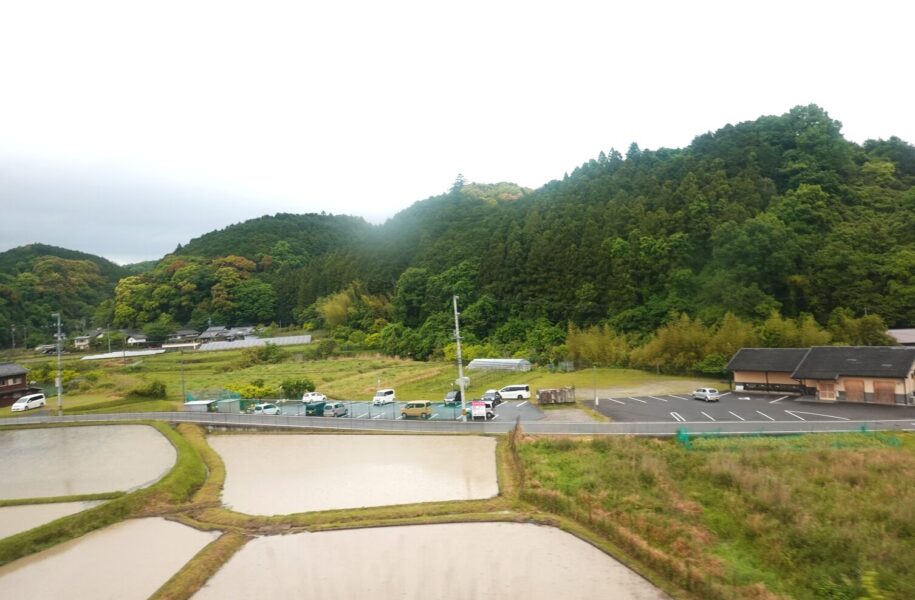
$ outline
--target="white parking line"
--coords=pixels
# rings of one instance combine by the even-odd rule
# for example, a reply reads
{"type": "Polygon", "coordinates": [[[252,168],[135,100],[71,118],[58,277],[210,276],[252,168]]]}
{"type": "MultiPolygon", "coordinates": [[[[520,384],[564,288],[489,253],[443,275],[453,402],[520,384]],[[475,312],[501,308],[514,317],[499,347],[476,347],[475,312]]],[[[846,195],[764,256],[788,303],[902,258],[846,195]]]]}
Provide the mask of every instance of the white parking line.
{"type": "Polygon", "coordinates": [[[355,418],[360,418],[360,419],[365,417],[368,416],[368,413],[365,413],[355,418]]]}
{"type": "Polygon", "coordinates": [[[648,397],[650,398],[664,402],[668,402],[669,401],[663,398],[650,396],[648,397]]]}
{"type": "Polygon", "coordinates": [[[710,420],[713,421],[717,421],[713,417],[702,411],[699,411],[710,420]]]}
{"type": "Polygon", "coordinates": [[[687,398],[682,397],[674,395],[668,395],[671,397],[676,398],[682,400],[687,400],[687,398]]]}
{"type": "Polygon", "coordinates": [[[745,419],[739,415],[731,411],[728,411],[728,412],[741,421],[745,421],[745,419]]]}
{"type": "Polygon", "coordinates": [[[680,415],[676,412],[670,412],[670,414],[673,418],[679,422],[685,422],[686,420],[680,415]]]}
{"type": "Polygon", "coordinates": [[[628,399],[643,403],[647,404],[647,401],[637,398],[633,397],[629,397],[628,399]]]}
{"type": "Polygon", "coordinates": [[[785,412],[802,414],[822,417],[834,419],[839,420],[848,421],[849,419],[844,417],[824,414],[816,413],[801,411],[786,411],[785,412]]]}
{"type": "Polygon", "coordinates": [[[789,396],[786,395],[769,402],[770,404],[774,404],[779,402],[789,397],[789,396]]]}
{"type": "Polygon", "coordinates": [[[611,398],[606,398],[609,400],[618,404],[624,405],[625,403],[621,401],[611,398]]]}
{"type": "Polygon", "coordinates": [[[525,401],[518,404],[517,407],[519,408],[529,403],[528,402],[526,399],[525,401]]]}
{"type": "Polygon", "coordinates": [[[493,421],[499,418],[499,415],[497,414],[495,414],[492,419],[493,421]]]}
{"type": "Polygon", "coordinates": [[[438,413],[433,413],[431,418],[433,419],[438,417],[438,413]]]}
{"type": "Polygon", "coordinates": [[[784,412],[802,421],[807,421],[804,418],[792,411],[786,410],[784,412]]]}
{"type": "Polygon", "coordinates": [[[384,415],[380,414],[378,415],[377,415],[371,418],[375,419],[378,419],[382,417],[384,415]]]}
{"type": "Polygon", "coordinates": [[[756,411],[757,413],[771,421],[775,421],[775,419],[766,414],[761,412],[762,411],[756,411]]]}
{"type": "Polygon", "coordinates": [[[720,394],[719,397],[720,398],[722,398],[731,394],[731,392],[725,392],[727,393],[720,394]]]}

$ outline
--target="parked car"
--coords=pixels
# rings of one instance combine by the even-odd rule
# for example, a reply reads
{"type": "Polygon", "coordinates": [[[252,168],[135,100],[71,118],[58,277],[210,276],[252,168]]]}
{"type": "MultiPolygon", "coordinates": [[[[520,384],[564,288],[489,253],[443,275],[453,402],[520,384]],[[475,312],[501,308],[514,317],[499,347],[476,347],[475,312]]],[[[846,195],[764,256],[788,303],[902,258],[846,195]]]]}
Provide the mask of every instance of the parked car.
{"type": "Polygon", "coordinates": [[[44,393],[37,393],[35,394],[26,395],[17,399],[10,408],[12,412],[26,411],[34,408],[38,408],[46,406],[46,398],[44,393]]]}
{"type": "Polygon", "coordinates": [[[717,389],[713,388],[699,388],[692,392],[692,396],[694,399],[703,400],[707,402],[716,402],[720,400],[720,395],[717,389]]]}
{"type": "Polygon", "coordinates": [[[428,401],[413,401],[408,403],[401,409],[401,415],[403,419],[412,418],[418,418],[429,419],[432,415],[432,403],[428,401]]]}
{"type": "Polygon", "coordinates": [[[280,408],[274,404],[266,403],[260,403],[255,405],[253,413],[256,415],[262,414],[265,415],[279,415],[283,413],[280,408]]]}
{"type": "Polygon", "coordinates": [[[324,407],[323,416],[328,417],[340,417],[348,415],[348,408],[341,402],[327,402],[324,407]]]}
{"type": "Polygon", "coordinates": [[[323,394],[316,391],[309,392],[305,392],[302,397],[302,403],[306,404],[310,402],[316,402],[320,401],[327,402],[327,397],[323,394]]]}
{"type": "Polygon", "coordinates": [[[453,390],[446,393],[444,400],[444,405],[449,406],[460,405],[462,399],[460,390],[453,390]]]}
{"type": "Polygon", "coordinates": [[[529,385],[513,384],[502,388],[499,392],[501,398],[508,399],[530,399],[531,395],[529,385]]]}
{"type": "Polygon", "coordinates": [[[381,389],[375,392],[372,402],[372,406],[378,406],[396,402],[396,395],[394,389],[381,389]]]}
{"type": "Polygon", "coordinates": [[[305,416],[323,416],[324,412],[327,402],[326,400],[318,400],[316,401],[311,401],[305,404],[305,416]]]}
{"type": "Polygon", "coordinates": [[[492,389],[485,391],[481,399],[491,403],[493,407],[497,406],[502,403],[503,399],[502,395],[497,391],[492,389]]]}

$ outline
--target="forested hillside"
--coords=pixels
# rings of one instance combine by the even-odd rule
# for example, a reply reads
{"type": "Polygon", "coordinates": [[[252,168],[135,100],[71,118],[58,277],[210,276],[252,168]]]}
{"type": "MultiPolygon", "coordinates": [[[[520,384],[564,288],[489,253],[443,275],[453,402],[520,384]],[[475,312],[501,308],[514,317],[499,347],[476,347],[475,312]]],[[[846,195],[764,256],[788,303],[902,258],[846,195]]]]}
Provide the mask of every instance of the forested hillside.
{"type": "Polygon", "coordinates": [[[59,311],[72,321],[89,324],[98,306],[112,297],[117,283],[128,271],[103,258],[81,252],[40,244],[31,244],[0,253],[0,338],[6,347],[10,346],[15,336],[17,346],[32,345],[47,341],[52,334],[50,327],[51,313],[59,311]]]}
{"type": "MultiPolygon", "coordinates": [[[[698,336],[728,338],[727,329],[748,332],[745,343],[882,343],[882,326],[915,325],[915,147],[897,138],[854,144],[841,137],[840,124],[817,106],[806,106],[698,136],[686,149],[606,151],[560,179],[532,192],[510,184],[469,184],[459,177],[449,192],[414,204],[379,227],[356,218],[321,215],[280,215],[264,217],[204,235],[162,260],[153,270],[120,280],[115,300],[94,316],[124,326],[220,323],[284,322],[331,328],[338,344],[424,358],[449,351],[451,295],[459,294],[468,346],[487,353],[527,355],[542,361],[569,357],[599,360],[581,349],[580,340],[597,335],[603,348],[621,347],[623,359],[599,358],[603,362],[665,363],[638,354],[666,332],[699,328],[698,336]]],[[[726,354],[729,349],[702,347],[683,368],[691,368],[712,354],[726,354]]]]}

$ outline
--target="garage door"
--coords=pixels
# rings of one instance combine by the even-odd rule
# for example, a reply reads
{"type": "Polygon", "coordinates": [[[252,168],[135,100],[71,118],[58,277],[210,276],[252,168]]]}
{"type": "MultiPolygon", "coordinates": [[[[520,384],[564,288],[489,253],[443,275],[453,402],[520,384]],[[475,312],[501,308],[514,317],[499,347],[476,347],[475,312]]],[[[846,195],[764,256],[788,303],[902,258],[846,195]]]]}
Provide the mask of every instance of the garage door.
{"type": "Polygon", "coordinates": [[[865,397],[864,394],[864,384],[863,380],[846,380],[844,384],[846,395],[846,401],[853,402],[864,402],[865,397]]]}
{"type": "Polygon", "coordinates": [[[876,403],[889,404],[895,404],[895,382],[886,382],[874,381],[874,400],[876,403]]]}

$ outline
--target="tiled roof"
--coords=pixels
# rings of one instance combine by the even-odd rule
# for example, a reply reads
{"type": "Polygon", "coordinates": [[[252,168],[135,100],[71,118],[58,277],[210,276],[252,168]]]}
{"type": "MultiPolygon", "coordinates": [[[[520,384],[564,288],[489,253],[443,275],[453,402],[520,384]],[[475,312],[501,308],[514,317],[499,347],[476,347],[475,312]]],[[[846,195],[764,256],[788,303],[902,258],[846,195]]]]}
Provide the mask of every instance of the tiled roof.
{"type": "Polygon", "coordinates": [[[915,328],[908,328],[906,329],[891,329],[886,332],[900,344],[915,344],[915,328]]]}
{"type": "Polygon", "coordinates": [[[809,350],[808,348],[741,348],[732,358],[725,369],[731,371],[787,372],[792,374],[809,350]]]}
{"type": "Polygon", "coordinates": [[[915,365],[915,348],[905,347],[876,346],[872,347],[824,346],[811,348],[792,375],[793,379],[817,379],[822,380],[835,379],[839,376],[853,376],[899,378],[907,377],[915,365]]]}
{"type": "Polygon", "coordinates": [[[5,377],[9,376],[22,375],[26,374],[28,371],[24,368],[17,364],[13,363],[0,363],[0,377],[5,377]]]}

